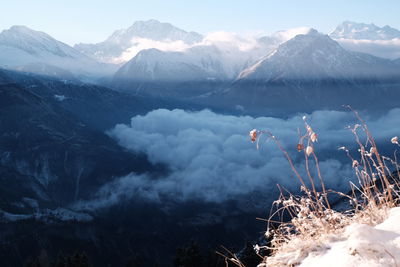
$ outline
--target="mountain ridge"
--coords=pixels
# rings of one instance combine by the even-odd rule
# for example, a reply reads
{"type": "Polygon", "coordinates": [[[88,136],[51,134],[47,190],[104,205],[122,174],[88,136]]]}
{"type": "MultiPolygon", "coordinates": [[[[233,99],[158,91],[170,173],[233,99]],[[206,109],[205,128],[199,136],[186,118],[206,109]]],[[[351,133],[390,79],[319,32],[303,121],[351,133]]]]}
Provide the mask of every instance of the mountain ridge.
{"type": "Polygon", "coordinates": [[[391,69],[394,65],[391,61],[372,56],[366,54],[351,52],[344,49],[327,35],[320,34],[315,29],[309,33],[298,35],[281,45],[273,52],[265,57],[254,65],[243,71],[238,77],[239,80],[244,79],[250,79],[261,80],[268,82],[289,79],[299,80],[316,79],[367,79],[375,76],[384,78],[389,77],[391,78],[400,73],[399,70],[395,71],[391,69]]]}
{"type": "Polygon", "coordinates": [[[158,41],[181,41],[186,44],[192,44],[196,42],[200,42],[203,37],[199,34],[195,32],[188,32],[176,27],[169,23],[163,23],[156,20],[148,20],[146,21],[137,21],[127,28],[114,31],[105,41],[93,44],[89,44],[81,43],[74,45],[74,48],[83,53],[101,62],[112,63],[114,58],[120,57],[122,53],[129,48],[134,45],[135,40],[133,39],[138,37],[158,41]]]}
{"type": "Polygon", "coordinates": [[[29,72],[61,78],[74,79],[78,79],[90,82],[104,76],[110,75],[115,70],[115,66],[99,63],[66,44],[53,38],[44,32],[33,30],[25,26],[12,26],[10,29],[4,30],[0,33],[0,63],[2,67],[17,70],[29,70],[29,72]],[[64,76],[59,74],[64,72],[64,76]]]}
{"type": "Polygon", "coordinates": [[[400,31],[387,25],[380,27],[372,23],[370,24],[353,22],[351,21],[345,21],[337,26],[335,30],[329,34],[331,38],[335,39],[339,39],[341,38],[345,39],[368,40],[389,40],[397,38],[400,38],[400,31]]]}

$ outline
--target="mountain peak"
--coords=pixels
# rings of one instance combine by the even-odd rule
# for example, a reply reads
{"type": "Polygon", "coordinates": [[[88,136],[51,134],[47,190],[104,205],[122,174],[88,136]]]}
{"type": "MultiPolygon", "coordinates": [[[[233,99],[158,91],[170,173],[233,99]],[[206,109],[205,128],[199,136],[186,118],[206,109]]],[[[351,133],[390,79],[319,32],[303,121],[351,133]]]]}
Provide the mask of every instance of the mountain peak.
{"type": "Polygon", "coordinates": [[[42,73],[42,66],[51,66],[51,69],[61,68],[65,70],[76,65],[80,70],[82,65],[88,62],[97,66],[95,62],[66,44],[59,41],[44,32],[34,30],[26,26],[16,25],[4,30],[0,34],[0,64],[15,68],[23,69],[27,67],[30,70],[36,69],[38,73],[42,73]],[[78,59],[79,63],[74,61],[78,59]]]}
{"type": "Polygon", "coordinates": [[[349,81],[370,79],[371,77],[392,78],[398,76],[398,70],[394,68],[393,62],[366,54],[350,52],[341,47],[338,42],[334,41],[327,35],[313,31],[309,34],[304,34],[298,35],[292,39],[280,45],[275,51],[252,66],[244,70],[239,76],[239,80],[251,80],[269,82],[316,81],[337,79],[349,81]]]}
{"type": "Polygon", "coordinates": [[[163,22],[153,19],[148,19],[150,20],[145,20],[135,21],[131,26],[126,29],[123,29],[122,32],[137,31],[145,30],[149,31],[153,31],[168,30],[176,29],[181,30],[169,23],[163,22]]]}
{"type": "Polygon", "coordinates": [[[308,31],[306,31],[302,33],[300,33],[293,37],[295,37],[300,35],[308,36],[312,36],[316,37],[323,36],[325,35],[321,33],[317,30],[313,28],[309,28],[308,31]]]}
{"type": "Polygon", "coordinates": [[[11,38],[11,36],[15,36],[13,37],[20,36],[24,36],[32,38],[36,38],[40,37],[41,38],[51,39],[55,40],[52,37],[47,34],[43,32],[34,30],[26,26],[22,25],[13,25],[15,26],[11,26],[9,29],[1,31],[0,36],[2,36],[4,38],[5,36],[11,38]]]}
{"type": "Polygon", "coordinates": [[[3,30],[0,34],[0,45],[17,48],[25,51],[31,54],[37,54],[44,50],[52,50],[52,52],[59,53],[63,54],[64,57],[66,55],[60,51],[59,47],[62,43],[56,40],[44,32],[36,31],[25,26],[15,25],[6,30],[3,30]]]}
{"type": "Polygon", "coordinates": [[[310,28],[309,32],[305,35],[321,35],[321,33],[319,33],[316,29],[312,28],[310,28]]]}
{"type": "Polygon", "coordinates": [[[239,75],[238,79],[249,79],[271,81],[282,79],[304,79],[325,78],[331,74],[336,75],[340,73],[340,65],[345,62],[350,54],[342,48],[339,44],[326,35],[322,34],[315,30],[310,30],[309,34],[301,34],[280,45],[275,51],[254,65],[244,71],[239,75]]]}
{"type": "Polygon", "coordinates": [[[14,25],[10,27],[9,30],[15,32],[35,32],[35,31],[24,25],[14,25]]]}
{"type": "Polygon", "coordinates": [[[316,31],[312,28],[308,27],[296,27],[298,28],[294,28],[286,30],[281,30],[274,33],[270,36],[263,37],[264,39],[275,40],[282,43],[287,41],[293,38],[298,35],[303,34],[308,34],[313,31],[316,31]]]}
{"type": "Polygon", "coordinates": [[[328,48],[326,47],[330,47],[334,46],[336,50],[336,47],[340,45],[338,44],[334,41],[327,35],[321,33],[316,30],[311,28],[307,33],[301,34],[296,35],[295,37],[286,42],[281,45],[278,49],[283,50],[295,50],[300,51],[302,47],[303,49],[309,46],[313,46],[323,47],[328,48]]]}
{"type": "Polygon", "coordinates": [[[151,24],[152,23],[157,24],[161,24],[161,22],[155,19],[149,19],[147,20],[141,20],[134,22],[137,23],[147,23],[151,24]]]}
{"type": "Polygon", "coordinates": [[[160,25],[171,26],[173,27],[173,25],[169,23],[161,22],[155,19],[148,19],[150,20],[145,20],[135,21],[132,25],[131,27],[136,26],[140,26],[144,25],[151,26],[156,26],[160,25]]]}
{"type": "Polygon", "coordinates": [[[387,25],[383,27],[378,26],[373,23],[368,24],[364,23],[359,23],[351,21],[345,21],[338,26],[330,35],[331,38],[338,39],[353,39],[376,40],[390,40],[396,38],[400,38],[400,31],[387,25]]]}
{"type": "Polygon", "coordinates": [[[160,42],[170,42],[181,41],[184,43],[189,45],[200,42],[203,38],[203,36],[195,32],[188,32],[176,27],[169,23],[161,22],[154,19],[143,21],[136,21],[128,28],[115,31],[112,35],[103,42],[95,44],[79,44],[75,45],[76,49],[85,54],[102,62],[108,62],[112,63],[122,55],[126,51],[145,39],[160,42]]]}
{"type": "Polygon", "coordinates": [[[161,22],[155,19],[151,19],[146,21],[137,21],[132,24],[129,28],[115,31],[106,41],[107,42],[130,44],[133,38],[144,38],[153,40],[158,41],[162,41],[167,40],[174,41],[181,40],[189,44],[201,41],[202,37],[200,34],[193,32],[187,32],[181,29],[176,27],[169,23],[161,22]]]}

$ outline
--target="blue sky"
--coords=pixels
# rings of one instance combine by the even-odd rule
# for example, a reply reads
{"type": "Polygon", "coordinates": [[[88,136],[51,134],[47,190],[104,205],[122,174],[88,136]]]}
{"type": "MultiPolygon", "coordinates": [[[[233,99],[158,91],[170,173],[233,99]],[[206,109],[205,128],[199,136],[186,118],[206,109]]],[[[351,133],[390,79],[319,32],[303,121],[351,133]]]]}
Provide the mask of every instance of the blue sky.
{"type": "Polygon", "coordinates": [[[14,0],[1,3],[0,31],[14,25],[25,25],[34,29],[46,32],[57,39],[70,44],[81,42],[97,42],[102,41],[111,34],[114,30],[127,27],[137,20],[157,19],[163,22],[169,22],[183,29],[196,31],[205,34],[210,32],[222,30],[243,33],[262,32],[269,33],[279,30],[303,26],[313,27],[328,34],[341,22],[347,20],[370,23],[372,22],[380,26],[388,25],[400,29],[400,0],[337,0],[333,1],[323,0],[213,0],[202,0],[198,1],[186,0],[112,0],[70,0],[66,1],[44,0],[14,0]]]}

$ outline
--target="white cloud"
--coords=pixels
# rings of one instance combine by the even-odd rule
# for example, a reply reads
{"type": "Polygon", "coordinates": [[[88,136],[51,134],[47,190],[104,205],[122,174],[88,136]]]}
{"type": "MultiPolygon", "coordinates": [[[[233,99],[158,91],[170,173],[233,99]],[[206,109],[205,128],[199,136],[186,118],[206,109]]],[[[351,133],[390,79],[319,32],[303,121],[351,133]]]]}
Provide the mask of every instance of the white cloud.
{"type": "Polygon", "coordinates": [[[189,45],[180,40],[176,41],[165,40],[159,41],[143,38],[132,38],[132,46],[124,51],[121,55],[113,60],[114,63],[122,63],[128,61],[138,54],[140,51],[153,48],[163,51],[183,52],[195,46],[214,46],[221,50],[221,52],[228,53],[231,58],[233,53],[247,52],[261,48],[256,36],[257,35],[241,35],[230,32],[219,31],[217,32],[213,32],[205,36],[202,41],[189,45]]]}
{"type": "Polygon", "coordinates": [[[248,51],[259,48],[260,46],[255,35],[240,35],[234,32],[216,31],[218,32],[213,32],[207,35],[199,45],[214,45],[222,49],[230,49],[234,48],[240,51],[248,51]]]}
{"type": "Polygon", "coordinates": [[[294,28],[286,30],[278,31],[272,34],[271,37],[280,40],[280,42],[285,42],[293,38],[297,35],[302,34],[307,34],[310,32],[311,28],[309,27],[297,27],[299,28],[294,28]]]}
{"type": "Polygon", "coordinates": [[[344,48],[349,50],[366,53],[380,57],[392,59],[400,58],[400,39],[398,38],[390,40],[364,40],[346,39],[340,38],[342,39],[336,39],[344,48]]]}
{"type": "MultiPolygon", "coordinates": [[[[144,116],[137,116],[132,119],[131,125],[117,125],[110,133],[122,146],[134,151],[144,152],[153,163],[161,163],[169,166],[171,172],[162,177],[132,174],[105,185],[97,194],[95,199],[84,204],[87,207],[101,207],[117,203],[122,200],[134,197],[158,202],[166,198],[176,201],[197,200],[208,202],[222,202],[232,199],[238,199],[259,192],[272,201],[276,196],[271,195],[278,183],[294,191],[298,189],[298,183],[282,153],[273,142],[262,138],[259,151],[250,140],[247,132],[253,128],[270,130],[280,139],[295,161],[301,171],[304,164],[302,153],[296,151],[298,136],[297,129],[305,128],[300,115],[287,119],[282,119],[267,117],[254,118],[247,116],[240,117],[221,115],[205,110],[198,112],[188,112],[181,110],[167,110],[159,109],[151,112],[144,116]]],[[[346,188],[348,179],[353,173],[345,155],[341,158],[329,153],[338,153],[337,148],[344,145],[348,146],[354,143],[352,134],[344,127],[355,122],[354,117],[350,113],[334,111],[316,111],[309,116],[309,121],[319,136],[315,151],[323,155],[320,159],[321,168],[328,187],[337,189],[346,188]]],[[[384,116],[374,119],[368,119],[370,128],[380,143],[390,144],[390,137],[400,134],[395,126],[400,124],[400,109],[394,109],[384,116]]]]}
{"type": "Polygon", "coordinates": [[[181,52],[191,47],[192,46],[187,44],[182,41],[183,40],[173,41],[166,40],[162,41],[158,41],[145,38],[136,37],[132,39],[132,46],[123,52],[120,57],[116,58],[113,63],[120,63],[128,61],[135,56],[142,50],[154,48],[163,51],[176,51],[181,52]]]}
{"type": "MultiPolygon", "coordinates": [[[[260,33],[248,34],[238,34],[233,32],[219,31],[209,33],[200,42],[189,45],[180,40],[176,41],[167,40],[159,41],[143,38],[136,37],[132,39],[132,46],[126,50],[118,57],[113,60],[114,63],[122,63],[128,61],[138,54],[142,50],[154,48],[163,51],[168,51],[183,52],[195,46],[215,46],[226,56],[225,60],[240,58],[240,64],[249,60],[251,61],[266,55],[274,49],[280,44],[289,40],[300,34],[306,34],[310,32],[311,28],[307,27],[300,27],[286,30],[278,31],[270,35],[271,40],[270,43],[259,43],[260,33]],[[234,52],[238,55],[233,56],[234,52]]],[[[386,40],[364,40],[342,39],[336,39],[343,47],[347,49],[366,53],[381,57],[393,59],[400,57],[400,39],[386,40]]]]}

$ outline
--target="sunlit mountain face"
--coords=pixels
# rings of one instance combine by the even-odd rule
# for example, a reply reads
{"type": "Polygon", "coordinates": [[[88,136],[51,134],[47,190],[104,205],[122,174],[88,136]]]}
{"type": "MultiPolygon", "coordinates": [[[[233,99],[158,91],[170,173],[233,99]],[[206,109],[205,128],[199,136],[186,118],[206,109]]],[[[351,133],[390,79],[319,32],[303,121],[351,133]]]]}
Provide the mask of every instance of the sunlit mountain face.
{"type": "MultiPolygon", "coordinates": [[[[359,122],[347,105],[358,111],[368,124],[382,154],[392,154],[391,138],[399,133],[400,113],[398,102],[400,95],[400,31],[391,27],[345,21],[328,34],[306,27],[278,31],[269,35],[255,36],[224,32],[201,34],[156,20],[136,21],[129,27],[115,31],[104,41],[92,44],[82,43],[70,46],[37,29],[33,30],[25,26],[14,26],[0,32],[0,256],[1,266],[122,266],[226,266],[224,258],[216,255],[222,245],[240,257],[247,266],[256,266],[260,259],[251,248],[255,244],[266,244],[266,221],[255,218],[266,218],[273,203],[282,191],[300,193],[300,187],[282,151],[286,151],[301,175],[307,175],[308,162],[298,150],[299,136],[305,133],[305,120],[319,136],[313,148],[318,156],[320,171],[327,187],[344,192],[350,191],[349,181],[357,181],[351,161],[338,147],[345,147],[357,154],[353,133],[347,128],[359,122]],[[280,140],[281,150],[266,133],[253,143],[248,132],[254,129],[260,133],[267,131],[280,140]],[[76,265],[61,265],[69,261],[76,265]]],[[[338,197],[332,197],[332,203],[344,203],[338,197]]],[[[317,175],[317,169],[310,166],[311,175],[317,175]]]]}

